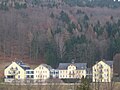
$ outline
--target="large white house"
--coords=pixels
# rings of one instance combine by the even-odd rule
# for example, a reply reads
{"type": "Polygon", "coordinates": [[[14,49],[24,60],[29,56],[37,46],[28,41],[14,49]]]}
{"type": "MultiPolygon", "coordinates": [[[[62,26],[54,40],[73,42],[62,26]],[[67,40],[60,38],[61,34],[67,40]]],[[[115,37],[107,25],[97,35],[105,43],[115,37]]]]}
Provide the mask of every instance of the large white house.
{"type": "Polygon", "coordinates": [[[8,66],[5,68],[4,73],[5,82],[12,82],[14,80],[21,80],[21,81],[25,79],[26,79],[26,70],[29,70],[31,68],[29,66],[25,64],[21,61],[16,61],[18,62],[13,62],[8,66]]]}
{"type": "Polygon", "coordinates": [[[82,77],[86,77],[86,67],[87,69],[86,65],[88,64],[84,63],[60,63],[58,68],[59,70],[59,79],[81,79],[82,77]]]}
{"type": "Polygon", "coordinates": [[[52,67],[46,64],[42,64],[40,65],[36,68],[34,70],[34,78],[35,82],[37,80],[45,80],[50,78],[50,71],[52,68],[52,67]]]}
{"type": "Polygon", "coordinates": [[[113,76],[113,61],[108,61],[102,60],[98,62],[92,67],[92,74],[93,72],[92,81],[95,82],[111,82],[111,80],[113,76]]]}

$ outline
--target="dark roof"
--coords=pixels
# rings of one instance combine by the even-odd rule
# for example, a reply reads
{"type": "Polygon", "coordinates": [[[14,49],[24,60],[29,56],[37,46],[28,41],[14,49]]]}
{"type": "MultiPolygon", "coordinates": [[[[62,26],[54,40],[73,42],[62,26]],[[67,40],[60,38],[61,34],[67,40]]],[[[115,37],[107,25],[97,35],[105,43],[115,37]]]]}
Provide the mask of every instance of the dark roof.
{"type": "Polygon", "coordinates": [[[21,61],[16,61],[16,62],[19,66],[25,70],[30,69],[30,67],[21,61]]]}
{"type": "Polygon", "coordinates": [[[67,69],[68,66],[72,64],[73,65],[77,67],[77,69],[86,69],[87,63],[60,63],[58,67],[58,69],[63,69],[63,70],[67,69]]]}
{"type": "Polygon", "coordinates": [[[49,65],[45,64],[40,64],[42,65],[50,70],[51,69],[53,68],[49,65]]]}
{"type": "Polygon", "coordinates": [[[111,68],[113,65],[113,61],[105,61],[105,63],[109,65],[111,68]]]}

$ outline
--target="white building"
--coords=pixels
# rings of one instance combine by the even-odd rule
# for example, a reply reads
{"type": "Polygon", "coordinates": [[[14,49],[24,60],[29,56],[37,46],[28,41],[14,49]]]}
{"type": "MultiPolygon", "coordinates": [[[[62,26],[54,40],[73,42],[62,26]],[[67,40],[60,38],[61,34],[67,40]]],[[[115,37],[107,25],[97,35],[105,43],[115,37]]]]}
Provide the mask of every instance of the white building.
{"type": "Polygon", "coordinates": [[[34,70],[34,78],[35,82],[37,80],[42,80],[43,81],[50,78],[50,71],[52,68],[52,67],[46,64],[42,64],[40,65],[36,68],[34,70]]]}
{"type": "Polygon", "coordinates": [[[102,60],[98,62],[92,67],[93,76],[92,77],[92,81],[95,82],[111,82],[113,75],[113,61],[108,61],[102,60]]]}
{"type": "Polygon", "coordinates": [[[50,72],[51,78],[58,78],[59,76],[59,70],[57,69],[51,69],[50,72]]]}
{"type": "Polygon", "coordinates": [[[12,82],[14,80],[18,80],[22,81],[26,79],[26,70],[30,69],[30,67],[22,62],[23,61],[16,61],[18,62],[13,62],[8,66],[5,68],[4,72],[5,82],[12,82]]]}
{"type": "Polygon", "coordinates": [[[34,80],[34,70],[33,69],[29,69],[27,70],[26,71],[26,79],[29,80],[34,80]]]}
{"type": "Polygon", "coordinates": [[[59,79],[81,79],[82,77],[86,77],[86,70],[87,66],[86,65],[88,64],[84,63],[60,63],[58,68],[59,70],[59,79]]]}

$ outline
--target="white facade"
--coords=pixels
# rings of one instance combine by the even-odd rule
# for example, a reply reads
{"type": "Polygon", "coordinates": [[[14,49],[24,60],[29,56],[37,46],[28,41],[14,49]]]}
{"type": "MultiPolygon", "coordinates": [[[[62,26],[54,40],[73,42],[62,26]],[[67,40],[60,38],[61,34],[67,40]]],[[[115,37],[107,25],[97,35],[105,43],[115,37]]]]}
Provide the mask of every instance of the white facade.
{"type": "Polygon", "coordinates": [[[72,63],[74,64],[70,63],[68,63],[64,64],[66,63],[61,63],[61,66],[60,64],[58,70],[59,68],[59,79],[81,79],[82,77],[86,77],[86,63],[72,63]]]}
{"type": "Polygon", "coordinates": [[[92,68],[93,75],[92,78],[93,78],[92,81],[95,82],[111,82],[111,80],[113,76],[113,62],[111,61],[99,61],[99,62],[95,64],[92,68]]]}
{"type": "Polygon", "coordinates": [[[51,78],[58,78],[59,76],[59,70],[57,69],[51,69],[50,72],[51,78]]]}
{"type": "Polygon", "coordinates": [[[26,70],[26,79],[32,79],[33,81],[34,77],[34,70],[32,69],[28,69],[30,70],[26,70]]]}
{"type": "Polygon", "coordinates": [[[26,79],[26,70],[31,68],[28,68],[30,67],[24,64],[24,63],[20,61],[21,62],[13,62],[8,66],[5,68],[4,73],[5,78],[5,82],[12,82],[14,80],[21,80],[21,81],[25,79],[26,79]]]}
{"type": "Polygon", "coordinates": [[[34,70],[34,79],[37,80],[45,80],[50,78],[50,69],[52,69],[49,65],[45,64],[42,64],[40,65],[36,68],[34,70]]]}

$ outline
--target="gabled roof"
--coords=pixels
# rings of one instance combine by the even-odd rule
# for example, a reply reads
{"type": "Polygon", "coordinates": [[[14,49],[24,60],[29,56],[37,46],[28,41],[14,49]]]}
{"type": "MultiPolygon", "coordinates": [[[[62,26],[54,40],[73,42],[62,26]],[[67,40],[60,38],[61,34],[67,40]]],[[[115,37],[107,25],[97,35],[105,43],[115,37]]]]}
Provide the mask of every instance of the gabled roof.
{"type": "Polygon", "coordinates": [[[49,65],[45,64],[40,64],[42,65],[50,70],[51,69],[53,68],[49,65]]]}
{"type": "Polygon", "coordinates": [[[87,63],[60,63],[58,67],[58,69],[59,69],[63,70],[61,69],[66,70],[68,66],[72,64],[72,65],[76,66],[77,69],[86,69],[87,63]]]}
{"type": "Polygon", "coordinates": [[[103,61],[111,67],[113,66],[113,61],[103,61]]]}
{"type": "MultiPolygon", "coordinates": [[[[111,67],[113,67],[113,61],[107,61],[103,59],[104,60],[102,60],[96,63],[102,62],[101,61],[105,63],[111,67]]],[[[96,65],[95,63],[94,67],[96,65]]]]}
{"type": "Polygon", "coordinates": [[[35,68],[35,69],[42,65],[43,66],[50,70],[53,68],[49,65],[45,64],[40,64],[39,66],[35,68]]]}
{"type": "Polygon", "coordinates": [[[30,69],[30,67],[21,61],[17,61],[16,63],[22,68],[25,70],[26,70],[30,69]]]}
{"type": "MultiPolygon", "coordinates": [[[[30,69],[30,67],[21,61],[16,61],[15,63],[21,67],[22,69],[26,70],[30,69]]],[[[6,68],[11,65],[11,64],[5,67],[6,68]]],[[[13,63],[13,62],[12,61],[12,63],[13,63]]]]}

